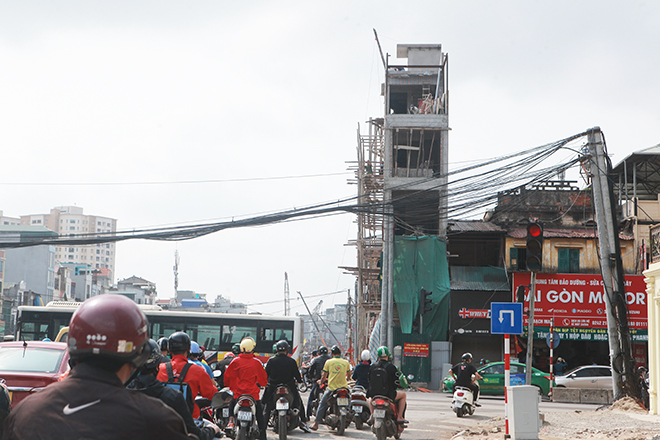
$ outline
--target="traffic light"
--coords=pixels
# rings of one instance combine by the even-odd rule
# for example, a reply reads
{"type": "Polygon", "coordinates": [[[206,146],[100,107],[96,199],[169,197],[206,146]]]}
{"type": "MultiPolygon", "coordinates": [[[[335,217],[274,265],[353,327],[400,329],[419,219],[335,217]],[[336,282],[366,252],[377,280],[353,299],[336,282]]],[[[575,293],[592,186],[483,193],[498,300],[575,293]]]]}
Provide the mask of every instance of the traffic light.
{"type": "Polygon", "coordinates": [[[428,291],[423,288],[421,289],[420,300],[420,306],[419,311],[420,315],[422,315],[427,312],[431,311],[433,306],[432,301],[430,297],[432,294],[432,292],[428,291]]]}
{"type": "Polygon", "coordinates": [[[533,221],[528,224],[527,229],[526,254],[526,266],[529,271],[538,272],[542,269],[543,229],[543,224],[537,221],[533,221]]]}

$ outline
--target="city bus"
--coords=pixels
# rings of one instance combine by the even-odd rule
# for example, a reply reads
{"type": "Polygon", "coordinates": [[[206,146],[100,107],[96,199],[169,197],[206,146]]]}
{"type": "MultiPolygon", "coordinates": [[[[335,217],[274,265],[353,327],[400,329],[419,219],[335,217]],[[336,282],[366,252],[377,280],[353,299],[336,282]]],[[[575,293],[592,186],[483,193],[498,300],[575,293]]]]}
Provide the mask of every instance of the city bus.
{"type": "MultiPolygon", "coordinates": [[[[286,339],[292,348],[292,357],[298,361],[302,347],[302,339],[303,327],[302,318],[294,316],[273,316],[163,310],[160,306],[139,305],[149,320],[149,334],[152,339],[157,340],[162,337],[167,337],[177,331],[184,331],[195,341],[205,347],[207,360],[212,362],[223,357],[225,352],[231,351],[232,346],[248,336],[252,337],[256,342],[255,354],[263,360],[272,355],[272,347],[278,340],[286,339]]],[[[42,340],[46,337],[54,341],[61,330],[69,325],[70,317],[81,303],[69,302],[51,302],[44,306],[18,306],[15,340],[42,340]]]]}

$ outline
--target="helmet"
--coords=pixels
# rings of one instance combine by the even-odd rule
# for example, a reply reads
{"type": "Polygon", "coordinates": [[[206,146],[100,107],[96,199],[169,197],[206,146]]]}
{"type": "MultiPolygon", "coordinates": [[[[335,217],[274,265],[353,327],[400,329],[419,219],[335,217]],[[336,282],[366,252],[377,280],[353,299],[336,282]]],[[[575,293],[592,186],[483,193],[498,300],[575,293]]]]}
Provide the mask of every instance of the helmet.
{"type": "Polygon", "coordinates": [[[333,345],[331,349],[331,353],[334,355],[339,355],[341,354],[341,350],[339,346],[337,345],[333,345]]]}
{"type": "Polygon", "coordinates": [[[148,339],[147,343],[151,348],[151,352],[144,365],[142,370],[153,370],[158,368],[162,355],[159,348],[157,342],[152,339],[148,339]]]}
{"type": "Polygon", "coordinates": [[[273,354],[277,354],[277,343],[275,343],[274,345],[273,343],[272,350],[273,354]]]}
{"type": "Polygon", "coordinates": [[[382,346],[377,349],[377,354],[378,358],[389,358],[391,354],[387,346],[382,346]]]}
{"type": "Polygon", "coordinates": [[[318,350],[319,352],[319,354],[327,354],[328,352],[328,350],[326,346],[320,346],[318,350]]]}
{"type": "Polygon", "coordinates": [[[276,351],[279,353],[288,353],[288,351],[290,348],[289,343],[285,340],[281,340],[276,343],[276,351]]]}
{"type": "Polygon", "coordinates": [[[463,354],[461,358],[462,360],[467,362],[471,361],[472,357],[471,353],[467,352],[463,354]]]}
{"type": "Polygon", "coordinates": [[[371,356],[370,351],[368,350],[363,350],[361,354],[361,359],[362,361],[366,361],[370,360],[371,356]]]}
{"type": "Polygon", "coordinates": [[[161,337],[157,342],[159,349],[161,352],[164,351],[168,351],[168,338],[166,337],[161,337]]]}
{"type": "Polygon", "coordinates": [[[198,343],[194,341],[191,341],[190,346],[190,354],[192,354],[201,355],[203,352],[200,347],[198,343]]]}
{"type": "Polygon", "coordinates": [[[142,366],[150,354],[147,331],[148,323],[147,319],[136,303],[124,296],[112,294],[104,294],[87,299],[74,313],[71,319],[69,327],[68,348],[70,356],[74,361],[86,358],[105,358],[132,364],[137,367],[142,366]]]}
{"type": "Polygon", "coordinates": [[[241,350],[240,347],[240,343],[235,343],[232,347],[232,349],[231,350],[234,355],[236,355],[240,354],[241,350]]]}
{"type": "Polygon", "coordinates": [[[235,356],[234,353],[230,352],[226,352],[223,358],[223,359],[227,359],[232,358],[232,360],[235,356]]]}
{"type": "Polygon", "coordinates": [[[168,343],[168,348],[170,352],[175,353],[184,353],[190,351],[191,343],[190,337],[184,332],[176,332],[169,336],[168,343]]]}
{"type": "Polygon", "coordinates": [[[52,342],[52,340],[50,338],[46,337],[45,338],[41,340],[44,342],[52,342]]]}
{"type": "Polygon", "coordinates": [[[256,346],[256,343],[253,338],[249,337],[245,337],[241,342],[240,345],[240,349],[242,353],[249,353],[253,352],[256,346]]]}
{"type": "Polygon", "coordinates": [[[311,354],[314,357],[318,356],[319,352],[318,350],[313,350],[311,354]]]}

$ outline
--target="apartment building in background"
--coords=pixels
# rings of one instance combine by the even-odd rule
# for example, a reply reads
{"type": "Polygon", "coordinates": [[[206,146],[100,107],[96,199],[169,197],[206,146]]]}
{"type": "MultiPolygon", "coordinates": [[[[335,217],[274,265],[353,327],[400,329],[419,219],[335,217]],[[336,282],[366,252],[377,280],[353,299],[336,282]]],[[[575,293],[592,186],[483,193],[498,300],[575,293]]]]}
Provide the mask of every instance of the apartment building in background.
{"type": "MultiPolygon", "coordinates": [[[[92,234],[113,235],[117,229],[117,220],[109,217],[83,214],[83,208],[75,206],[59,206],[51,209],[49,214],[21,215],[20,220],[20,225],[43,226],[61,235],[74,234],[92,234]]],[[[93,270],[108,269],[111,283],[114,277],[116,254],[116,243],[98,243],[98,244],[79,246],[72,245],[56,246],[55,259],[57,263],[88,264],[93,270]]],[[[13,221],[11,217],[3,217],[0,210],[0,221],[13,221]]]]}

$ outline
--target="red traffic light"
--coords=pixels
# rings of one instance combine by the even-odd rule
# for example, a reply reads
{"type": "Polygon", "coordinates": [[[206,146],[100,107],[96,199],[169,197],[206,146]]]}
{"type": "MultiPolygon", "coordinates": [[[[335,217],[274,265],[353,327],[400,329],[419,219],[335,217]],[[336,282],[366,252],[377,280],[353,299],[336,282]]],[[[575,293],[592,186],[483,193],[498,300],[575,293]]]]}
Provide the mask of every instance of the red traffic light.
{"type": "Polygon", "coordinates": [[[533,237],[538,237],[542,236],[543,231],[540,225],[536,223],[531,223],[533,224],[528,225],[528,234],[533,237]]]}

